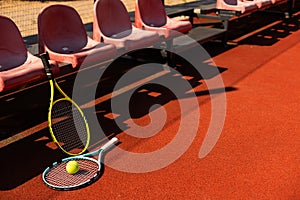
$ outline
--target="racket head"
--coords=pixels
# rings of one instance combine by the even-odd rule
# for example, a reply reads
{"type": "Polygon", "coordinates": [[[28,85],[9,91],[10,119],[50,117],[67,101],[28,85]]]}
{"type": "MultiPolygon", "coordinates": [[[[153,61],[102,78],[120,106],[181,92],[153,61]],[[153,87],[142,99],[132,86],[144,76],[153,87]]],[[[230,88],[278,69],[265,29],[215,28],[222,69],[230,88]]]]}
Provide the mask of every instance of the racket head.
{"type": "Polygon", "coordinates": [[[58,190],[71,190],[80,188],[88,185],[92,183],[97,180],[100,176],[101,172],[101,164],[96,160],[92,158],[81,156],[73,157],[64,159],[59,162],[53,163],[53,165],[45,169],[42,175],[43,180],[46,185],[51,188],[58,190]],[[69,174],[66,169],[67,163],[73,160],[77,161],[80,167],[78,172],[74,174],[69,174]]]}
{"type": "Polygon", "coordinates": [[[54,78],[49,60],[50,58],[47,52],[40,55],[41,60],[42,60],[47,77],[48,77],[51,89],[50,96],[50,103],[48,115],[48,120],[50,132],[53,140],[58,146],[64,152],[70,155],[77,155],[81,154],[86,151],[89,144],[90,138],[90,133],[88,124],[84,115],[82,111],[78,105],[70,98],[64,93],[57,83],[54,78]],[[54,87],[65,97],[54,101],[53,102],[54,97],[54,87]]]}
{"type": "Polygon", "coordinates": [[[53,102],[49,108],[49,112],[48,119],[50,132],[54,142],[56,143],[61,150],[69,155],[79,155],[86,151],[89,145],[90,139],[90,132],[88,124],[83,112],[77,104],[68,97],[64,97],[53,102]]]}

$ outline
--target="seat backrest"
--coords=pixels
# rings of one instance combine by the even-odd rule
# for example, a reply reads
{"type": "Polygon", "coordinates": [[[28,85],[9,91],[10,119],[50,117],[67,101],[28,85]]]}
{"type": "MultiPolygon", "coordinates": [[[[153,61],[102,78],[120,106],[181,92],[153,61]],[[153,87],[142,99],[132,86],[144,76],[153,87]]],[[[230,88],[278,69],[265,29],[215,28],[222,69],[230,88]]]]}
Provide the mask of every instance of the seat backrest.
{"type": "Polygon", "coordinates": [[[239,0],[224,0],[225,3],[229,5],[236,5],[239,3],[237,1],[239,0]]]}
{"type": "Polygon", "coordinates": [[[128,12],[126,8],[123,3],[119,0],[97,0],[94,7],[94,16],[97,23],[102,34],[103,34],[108,37],[109,37],[115,34],[127,31],[132,29],[132,26],[128,12]]]}
{"type": "Polygon", "coordinates": [[[8,70],[23,64],[27,59],[27,49],[24,43],[23,39],[19,30],[15,23],[10,19],[4,16],[0,16],[0,30],[1,28],[0,35],[0,71],[8,70]]]}
{"type": "Polygon", "coordinates": [[[166,12],[164,8],[164,6],[161,0],[136,0],[136,9],[138,9],[138,13],[140,16],[142,20],[146,25],[159,27],[165,25],[167,21],[167,17],[166,12]]]}
{"type": "Polygon", "coordinates": [[[81,49],[86,46],[87,42],[87,34],[84,26],[80,16],[76,10],[72,7],[65,5],[51,5],[46,7],[41,10],[38,16],[38,21],[39,43],[39,49],[40,53],[45,52],[44,45],[48,47],[52,51],[59,53],[72,53],[77,51],[81,49]]]}

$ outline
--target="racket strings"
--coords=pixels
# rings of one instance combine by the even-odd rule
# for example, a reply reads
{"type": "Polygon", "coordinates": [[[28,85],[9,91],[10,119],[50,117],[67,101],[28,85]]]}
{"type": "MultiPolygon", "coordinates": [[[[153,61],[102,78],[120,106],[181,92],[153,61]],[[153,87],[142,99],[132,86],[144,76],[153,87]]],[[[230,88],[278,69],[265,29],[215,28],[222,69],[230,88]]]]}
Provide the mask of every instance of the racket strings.
{"type": "Polygon", "coordinates": [[[87,143],[88,139],[88,135],[87,131],[86,122],[82,114],[77,107],[72,104],[72,102],[66,100],[62,100],[55,103],[52,108],[51,112],[52,124],[52,131],[57,141],[62,148],[68,152],[75,153],[80,153],[87,143]]]}
{"type": "Polygon", "coordinates": [[[94,161],[89,159],[83,158],[78,158],[76,159],[75,159],[78,163],[80,167],[79,171],[77,173],[73,174],[69,174],[66,170],[66,165],[69,160],[65,162],[62,162],[50,168],[50,170],[44,175],[44,179],[47,184],[53,187],[60,188],[70,188],[86,184],[90,181],[91,181],[97,176],[99,172],[98,167],[99,169],[99,166],[96,160],[94,161]]]}

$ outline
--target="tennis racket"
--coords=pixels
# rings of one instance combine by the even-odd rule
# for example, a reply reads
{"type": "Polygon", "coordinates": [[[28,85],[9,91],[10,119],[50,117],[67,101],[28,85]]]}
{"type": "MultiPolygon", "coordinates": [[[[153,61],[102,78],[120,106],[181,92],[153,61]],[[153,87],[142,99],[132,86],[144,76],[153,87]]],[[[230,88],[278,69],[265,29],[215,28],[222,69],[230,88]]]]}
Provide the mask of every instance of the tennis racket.
{"type": "Polygon", "coordinates": [[[83,112],[77,104],[70,98],[66,95],[55,80],[53,75],[49,61],[49,57],[48,52],[40,55],[42,61],[50,84],[50,104],[48,114],[48,124],[52,139],[62,151],[70,155],[78,155],[83,153],[87,148],[89,144],[90,138],[90,134],[89,127],[83,112]],[[55,92],[56,90],[60,94],[59,98],[55,92]]]}
{"type": "Polygon", "coordinates": [[[116,143],[118,142],[118,138],[114,137],[102,146],[100,149],[93,152],[77,156],[66,158],[58,162],[53,163],[53,165],[45,169],[42,175],[43,180],[45,184],[49,187],[53,189],[62,190],[68,190],[77,189],[88,185],[92,183],[97,180],[100,176],[101,172],[101,165],[104,156],[104,152],[110,148],[116,143]],[[74,174],[69,174],[66,169],[66,166],[69,161],[76,161],[79,166],[79,171],[74,174]],[[94,156],[98,154],[98,159],[91,158],[91,156],[94,156]]]}

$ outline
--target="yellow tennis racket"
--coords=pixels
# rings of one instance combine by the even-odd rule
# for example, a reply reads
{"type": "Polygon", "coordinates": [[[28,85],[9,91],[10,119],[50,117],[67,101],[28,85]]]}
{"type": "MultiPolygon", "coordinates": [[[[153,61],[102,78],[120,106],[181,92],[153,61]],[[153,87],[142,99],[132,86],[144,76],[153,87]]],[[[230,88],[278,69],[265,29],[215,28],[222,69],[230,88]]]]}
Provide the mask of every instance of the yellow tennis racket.
{"type": "Polygon", "coordinates": [[[78,155],[83,153],[87,148],[89,144],[90,140],[90,133],[88,124],[83,112],[77,104],[69,97],[63,91],[55,80],[52,71],[51,66],[49,62],[49,57],[48,52],[40,55],[42,61],[50,84],[50,103],[48,115],[48,123],[50,132],[54,142],[55,142],[62,151],[70,155],[78,155]],[[56,90],[59,94],[59,95],[55,93],[56,90]]]}

